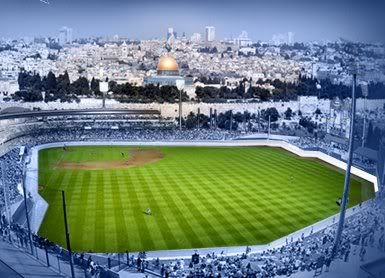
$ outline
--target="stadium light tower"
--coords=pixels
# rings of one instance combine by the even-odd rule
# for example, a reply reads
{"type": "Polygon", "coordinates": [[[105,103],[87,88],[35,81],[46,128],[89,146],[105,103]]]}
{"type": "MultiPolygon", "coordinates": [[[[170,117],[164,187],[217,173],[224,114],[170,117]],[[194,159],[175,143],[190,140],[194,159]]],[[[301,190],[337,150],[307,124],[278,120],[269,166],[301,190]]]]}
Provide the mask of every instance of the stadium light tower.
{"type": "Polygon", "coordinates": [[[25,184],[26,172],[26,168],[25,155],[23,155],[22,162],[23,166],[22,175],[22,184],[25,210],[26,217],[26,221],[28,233],[28,237],[30,245],[31,252],[32,256],[34,253],[33,249],[32,236],[30,224],[28,207],[27,204],[27,193],[25,184]]]}
{"type": "Polygon", "coordinates": [[[103,81],[104,77],[104,70],[102,66],[102,64],[100,64],[99,75],[99,91],[102,92],[103,97],[102,102],[102,108],[105,108],[105,103],[106,95],[108,91],[108,81],[106,77],[105,81],[103,81]]]}
{"type": "Polygon", "coordinates": [[[347,202],[348,200],[350,188],[350,175],[353,155],[354,129],[355,116],[356,104],[356,71],[353,72],[352,91],[352,98],[351,115],[349,135],[349,142],[348,157],[345,176],[344,185],[344,189],[341,203],[341,207],[338,227],[331,255],[333,260],[335,256],[336,256],[341,239],[345,218],[347,202]]]}
{"type": "Polygon", "coordinates": [[[182,91],[184,88],[184,81],[178,80],[176,82],[176,86],[179,92],[179,129],[181,132],[182,128],[182,91]]]}
{"type": "Polygon", "coordinates": [[[366,102],[368,94],[368,84],[366,82],[361,85],[362,96],[363,94],[364,98],[364,108],[363,121],[363,125],[362,142],[362,147],[366,146],[365,145],[365,140],[366,122],[366,114],[367,104],[366,102]]]}
{"type": "Polygon", "coordinates": [[[200,109],[198,106],[197,117],[197,128],[199,131],[200,127],[200,109]]]}
{"type": "Polygon", "coordinates": [[[69,253],[70,258],[70,262],[71,274],[72,278],[75,278],[74,266],[73,259],[70,242],[70,237],[68,229],[67,214],[66,210],[66,206],[65,191],[63,190],[61,191],[63,207],[64,219],[65,233],[67,249],[69,253]]]}

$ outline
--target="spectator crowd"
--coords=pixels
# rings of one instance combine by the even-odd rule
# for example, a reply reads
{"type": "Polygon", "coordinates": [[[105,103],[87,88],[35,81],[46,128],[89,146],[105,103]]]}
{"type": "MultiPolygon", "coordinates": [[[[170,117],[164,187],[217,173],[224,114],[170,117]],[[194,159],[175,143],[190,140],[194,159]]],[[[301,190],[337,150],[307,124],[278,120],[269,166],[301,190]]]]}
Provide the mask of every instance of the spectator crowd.
{"type": "MultiPolygon", "coordinates": [[[[273,277],[282,275],[289,276],[300,271],[333,271],[333,264],[337,261],[341,263],[348,262],[351,256],[359,256],[360,261],[365,262],[367,250],[370,249],[384,255],[385,251],[385,206],[383,189],[380,185],[380,189],[375,198],[355,208],[353,214],[346,219],[340,247],[335,255],[331,254],[336,235],[337,223],[325,228],[319,232],[304,234],[297,240],[287,239],[283,246],[272,248],[256,253],[250,252],[250,248],[246,248],[243,254],[229,256],[223,253],[213,253],[197,258],[196,254],[190,259],[146,259],[146,253],[142,252],[136,255],[127,256],[126,265],[140,272],[151,273],[165,277],[273,277]]],[[[28,149],[37,144],[62,141],[114,140],[121,141],[160,141],[225,140],[236,139],[242,133],[219,130],[196,129],[188,130],[149,128],[94,129],[88,130],[83,128],[73,129],[46,128],[37,130],[33,129],[29,132],[11,140],[12,145],[24,146],[28,149]]],[[[0,157],[1,179],[5,184],[0,189],[0,208],[3,212],[5,196],[11,204],[19,201],[22,197],[18,188],[22,178],[22,164],[18,149],[12,149],[0,157]]],[[[75,264],[84,269],[89,277],[98,277],[111,266],[111,260],[89,254],[74,254],[75,264]]],[[[15,242],[21,247],[28,248],[29,236],[26,228],[14,223],[9,223],[3,213],[0,220],[0,236],[3,240],[15,242]]],[[[68,260],[69,255],[67,250],[46,239],[34,234],[32,240],[35,247],[46,250],[68,260]]],[[[328,146],[316,145],[315,141],[302,139],[296,143],[303,147],[308,148],[315,146],[321,149],[328,146]]]]}

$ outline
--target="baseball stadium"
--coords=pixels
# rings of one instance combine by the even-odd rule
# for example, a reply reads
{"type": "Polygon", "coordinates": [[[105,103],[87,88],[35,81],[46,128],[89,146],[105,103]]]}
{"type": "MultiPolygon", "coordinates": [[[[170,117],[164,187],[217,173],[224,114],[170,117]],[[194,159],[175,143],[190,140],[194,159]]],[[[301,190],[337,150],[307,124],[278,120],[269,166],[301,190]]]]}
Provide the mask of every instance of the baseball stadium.
{"type": "MultiPolygon", "coordinates": [[[[182,91],[175,86],[171,89],[179,92],[179,102],[151,105],[138,103],[126,105],[104,98],[90,100],[85,104],[39,104],[44,108],[8,107],[1,110],[0,119],[2,139],[0,147],[1,186],[0,267],[12,273],[22,273],[29,278],[32,267],[38,277],[173,277],[283,277],[317,273],[325,267],[328,271],[332,261],[337,265],[347,262],[351,248],[362,262],[370,248],[384,243],[381,188],[385,182],[384,159],[385,148],[381,145],[377,152],[358,141],[363,139],[353,131],[354,123],[348,128],[347,117],[337,130],[340,136],[328,132],[330,116],[319,116],[330,112],[347,116],[346,110],[336,110],[337,102],[325,101],[320,104],[296,102],[296,120],[290,121],[283,119],[292,102],[279,102],[273,109],[270,102],[248,103],[251,112],[245,111],[244,103],[182,103],[182,91]],[[310,131],[302,123],[312,117],[320,122],[319,129],[310,131]]],[[[160,60],[156,75],[146,81],[181,84],[177,63],[169,56],[160,60]]],[[[374,266],[357,262],[357,267],[375,268],[383,262],[374,260],[374,266]]],[[[374,103],[372,111],[378,111],[378,104],[374,103]]],[[[108,86],[107,82],[101,82],[100,88],[108,86]]]]}

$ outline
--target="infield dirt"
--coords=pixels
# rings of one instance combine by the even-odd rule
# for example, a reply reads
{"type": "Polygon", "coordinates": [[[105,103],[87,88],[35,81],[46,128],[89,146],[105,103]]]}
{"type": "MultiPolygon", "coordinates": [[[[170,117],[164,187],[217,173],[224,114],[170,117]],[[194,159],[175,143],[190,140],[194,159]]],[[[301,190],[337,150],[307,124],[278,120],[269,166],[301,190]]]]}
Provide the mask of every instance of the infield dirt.
{"type": "Polygon", "coordinates": [[[61,169],[65,169],[92,170],[113,169],[117,169],[135,167],[144,165],[158,161],[164,158],[164,154],[159,150],[158,150],[150,149],[152,150],[140,149],[129,150],[129,155],[127,159],[120,160],[104,161],[89,161],[75,162],[61,161],[57,163],[56,167],[61,169]]]}

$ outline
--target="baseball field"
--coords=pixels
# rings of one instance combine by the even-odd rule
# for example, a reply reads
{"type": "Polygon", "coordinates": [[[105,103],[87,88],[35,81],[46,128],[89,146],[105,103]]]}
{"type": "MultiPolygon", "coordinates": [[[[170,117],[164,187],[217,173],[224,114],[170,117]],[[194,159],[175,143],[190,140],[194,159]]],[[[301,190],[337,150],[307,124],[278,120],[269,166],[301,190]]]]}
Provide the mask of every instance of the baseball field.
{"type": "MultiPolygon", "coordinates": [[[[61,190],[65,191],[67,205],[68,223],[72,249],[76,251],[112,252],[159,250],[264,244],[319,221],[339,211],[336,200],[342,193],[344,177],[343,172],[319,160],[301,158],[280,148],[262,147],[170,147],[96,146],[73,146],[39,150],[39,192],[50,205],[38,234],[65,246],[65,240],[61,190]]],[[[353,176],[349,201],[349,207],[372,197],[374,193],[373,184],[353,176]]]]}

